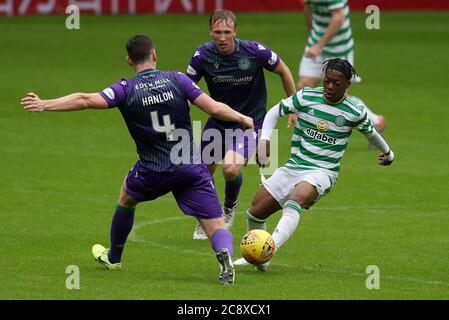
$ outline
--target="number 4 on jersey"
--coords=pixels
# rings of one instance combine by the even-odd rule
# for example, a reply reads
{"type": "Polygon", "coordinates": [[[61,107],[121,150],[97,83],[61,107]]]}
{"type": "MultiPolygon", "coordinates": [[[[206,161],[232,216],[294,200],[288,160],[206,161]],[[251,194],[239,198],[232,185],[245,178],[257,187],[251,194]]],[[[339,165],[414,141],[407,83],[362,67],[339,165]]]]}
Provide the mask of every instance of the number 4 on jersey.
{"type": "Polygon", "coordinates": [[[151,115],[152,123],[153,127],[155,131],[161,133],[165,133],[167,137],[167,141],[173,141],[173,132],[175,129],[175,125],[171,123],[170,115],[164,115],[163,118],[163,125],[160,124],[157,112],[153,111],[149,114],[151,115]]]}

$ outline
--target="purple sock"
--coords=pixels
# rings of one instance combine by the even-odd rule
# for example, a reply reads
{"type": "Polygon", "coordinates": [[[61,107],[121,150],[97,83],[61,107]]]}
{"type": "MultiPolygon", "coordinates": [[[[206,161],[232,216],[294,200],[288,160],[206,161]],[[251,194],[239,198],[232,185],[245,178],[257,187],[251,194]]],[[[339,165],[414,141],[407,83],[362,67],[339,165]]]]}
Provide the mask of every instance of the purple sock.
{"type": "Polygon", "coordinates": [[[234,253],[233,248],[233,237],[231,233],[228,230],[224,229],[217,229],[213,234],[211,238],[211,242],[213,250],[217,252],[224,248],[228,249],[230,256],[232,257],[234,253]]]}
{"type": "Polygon", "coordinates": [[[134,220],[134,216],[135,208],[127,208],[117,205],[115,213],[112,220],[110,238],[111,236],[111,245],[108,257],[111,263],[115,263],[120,262],[125,243],[130,232],[131,232],[134,220]]]}
{"type": "Polygon", "coordinates": [[[236,204],[240,190],[243,181],[243,177],[241,173],[233,180],[225,182],[225,201],[224,203],[226,207],[232,207],[236,204]]]}

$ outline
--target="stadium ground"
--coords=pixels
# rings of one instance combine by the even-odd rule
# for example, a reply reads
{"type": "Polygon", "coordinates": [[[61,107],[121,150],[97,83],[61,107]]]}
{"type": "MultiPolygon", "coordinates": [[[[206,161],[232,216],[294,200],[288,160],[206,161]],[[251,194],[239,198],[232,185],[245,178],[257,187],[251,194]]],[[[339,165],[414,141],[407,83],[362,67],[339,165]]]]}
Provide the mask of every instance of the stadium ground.
{"type": "MultiPolygon", "coordinates": [[[[376,152],[368,150],[367,143],[359,133],[354,133],[342,165],[342,171],[335,189],[311,210],[303,214],[299,229],[274,258],[269,273],[257,273],[248,266],[238,269],[234,287],[220,287],[217,278],[219,269],[208,241],[191,241],[194,220],[183,216],[170,195],[138,207],[133,234],[124,252],[123,271],[106,272],[92,258],[90,248],[96,242],[108,244],[111,217],[123,177],[136,160],[133,143],[117,110],[67,113],[28,114],[19,105],[20,97],[32,89],[46,99],[76,91],[96,91],[133,72],[124,64],[124,42],[133,33],[147,33],[155,39],[159,56],[159,69],[184,69],[196,46],[209,39],[206,16],[81,17],[81,31],[66,31],[64,16],[52,17],[0,18],[0,94],[2,102],[0,110],[0,208],[1,224],[0,299],[380,299],[449,299],[449,206],[448,202],[449,156],[446,108],[449,104],[447,85],[449,45],[448,13],[381,13],[381,30],[365,30],[365,14],[351,13],[356,43],[356,66],[364,81],[351,90],[377,112],[386,116],[388,126],[385,135],[397,155],[394,165],[385,169],[376,164],[376,152]],[[66,290],[66,268],[71,264],[80,268],[80,290],[66,290]],[[365,285],[369,264],[380,268],[380,290],[368,290],[365,285]]],[[[288,64],[296,78],[298,61],[306,39],[305,23],[301,13],[293,14],[239,14],[239,36],[244,39],[256,39],[272,47],[288,64]]],[[[246,169],[238,213],[233,230],[236,250],[246,227],[245,211],[258,187],[258,169],[253,165],[246,169]]],[[[267,74],[269,106],[284,96],[281,84],[275,75],[267,74]]],[[[290,134],[281,124],[279,156],[282,162],[288,160],[290,134]]],[[[222,176],[217,174],[218,190],[221,198],[223,193],[222,176]]],[[[193,110],[192,118],[206,120],[205,115],[193,110]]],[[[269,232],[274,227],[278,215],[268,220],[269,232]]]]}

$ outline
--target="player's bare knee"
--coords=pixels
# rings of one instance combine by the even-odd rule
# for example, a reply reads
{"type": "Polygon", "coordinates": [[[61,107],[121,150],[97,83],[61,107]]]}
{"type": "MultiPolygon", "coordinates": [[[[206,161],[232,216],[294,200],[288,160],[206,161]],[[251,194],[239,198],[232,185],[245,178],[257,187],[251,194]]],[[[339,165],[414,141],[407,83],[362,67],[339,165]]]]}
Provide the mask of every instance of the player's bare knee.
{"type": "Polygon", "coordinates": [[[240,166],[238,165],[231,164],[229,165],[223,165],[223,174],[225,179],[229,181],[229,180],[233,180],[237,178],[240,173],[240,166]]]}

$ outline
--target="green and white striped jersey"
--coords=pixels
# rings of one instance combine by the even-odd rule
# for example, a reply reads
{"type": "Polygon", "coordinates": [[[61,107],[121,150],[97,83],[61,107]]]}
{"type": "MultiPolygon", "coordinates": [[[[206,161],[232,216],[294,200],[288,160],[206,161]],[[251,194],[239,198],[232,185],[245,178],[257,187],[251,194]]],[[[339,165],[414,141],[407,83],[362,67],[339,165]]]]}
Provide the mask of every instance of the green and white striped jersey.
{"type": "Polygon", "coordinates": [[[306,48],[307,50],[317,43],[322,36],[326,33],[331,20],[331,11],[337,9],[343,9],[345,14],[345,20],[340,30],[324,47],[321,55],[324,57],[334,57],[347,58],[348,54],[353,50],[353,41],[349,15],[349,8],[347,0],[305,0],[305,4],[309,7],[312,13],[312,28],[310,31],[306,48]]]}
{"type": "Polygon", "coordinates": [[[324,88],[310,88],[306,87],[290,97],[281,101],[280,106],[280,115],[284,116],[287,114],[294,113],[298,115],[299,119],[296,123],[292,137],[291,146],[291,157],[285,165],[287,168],[294,169],[310,170],[320,168],[325,169],[338,174],[340,167],[340,161],[344,154],[353,128],[364,134],[373,130],[373,126],[367,115],[366,109],[362,104],[357,104],[346,96],[339,104],[331,104],[327,102],[323,96],[324,88]]]}

